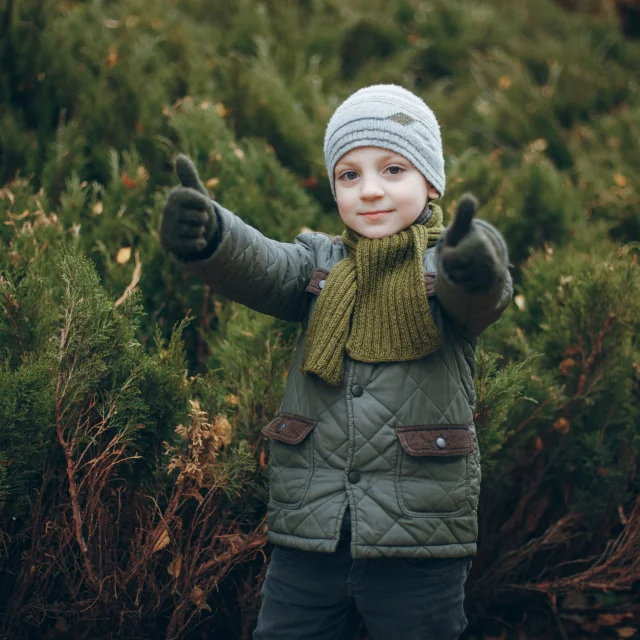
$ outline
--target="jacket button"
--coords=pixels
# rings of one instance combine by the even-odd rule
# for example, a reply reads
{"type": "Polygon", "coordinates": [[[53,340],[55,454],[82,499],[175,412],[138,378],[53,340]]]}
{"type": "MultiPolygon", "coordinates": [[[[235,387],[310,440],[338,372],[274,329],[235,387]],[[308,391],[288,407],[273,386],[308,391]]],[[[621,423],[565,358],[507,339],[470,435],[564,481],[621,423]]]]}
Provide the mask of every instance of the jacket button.
{"type": "Polygon", "coordinates": [[[326,283],[326,280],[321,280],[320,282],[319,280],[318,287],[321,289],[323,289],[326,283]]]}
{"type": "Polygon", "coordinates": [[[279,433],[283,431],[286,427],[287,426],[286,423],[281,423],[276,426],[276,431],[279,433]]]}
{"type": "Polygon", "coordinates": [[[350,483],[356,483],[360,480],[361,476],[360,472],[356,471],[351,471],[348,476],[348,479],[350,483]]]}
{"type": "Polygon", "coordinates": [[[363,395],[363,387],[357,384],[352,387],[352,393],[354,397],[359,397],[363,395]]]}
{"type": "Polygon", "coordinates": [[[446,442],[443,437],[438,437],[435,442],[436,446],[440,449],[445,449],[446,447],[446,442]]]}

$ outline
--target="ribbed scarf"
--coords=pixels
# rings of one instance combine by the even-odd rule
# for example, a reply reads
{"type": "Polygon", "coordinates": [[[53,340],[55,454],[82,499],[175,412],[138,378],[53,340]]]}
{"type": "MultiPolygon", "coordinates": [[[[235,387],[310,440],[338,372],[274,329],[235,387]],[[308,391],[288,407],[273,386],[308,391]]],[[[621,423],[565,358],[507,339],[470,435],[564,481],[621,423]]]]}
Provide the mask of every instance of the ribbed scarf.
{"type": "Polygon", "coordinates": [[[302,373],[317,375],[333,386],[339,385],[343,377],[345,351],[354,360],[371,363],[414,360],[428,355],[440,346],[440,336],[431,316],[424,280],[423,257],[428,247],[433,246],[444,229],[442,209],[431,203],[432,214],[425,223],[421,223],[422,216],[408,228],[388,237],[368,240],[347,227],[341,236],[350,254],[334,266],[327,279],[311,319],[305,343],[301,368],[302,373]]]}

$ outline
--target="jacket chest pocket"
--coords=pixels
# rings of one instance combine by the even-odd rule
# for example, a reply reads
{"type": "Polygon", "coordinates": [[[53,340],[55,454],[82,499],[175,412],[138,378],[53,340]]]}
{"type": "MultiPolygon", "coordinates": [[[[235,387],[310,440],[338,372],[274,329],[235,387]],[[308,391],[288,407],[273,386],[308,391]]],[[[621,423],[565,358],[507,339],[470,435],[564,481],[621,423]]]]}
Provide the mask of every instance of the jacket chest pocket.
{"type": "Polygon", "coordinates": [[[404,514],[414,517],[457,517],[468,509],[469,487],[469,458],[473,455],[475,435],[470,425],[426,425],[426,426],[397,427],[398,443],[395,483],[399,506],[404,514]]]}
{"type": "Polygon", "coordinates": [[[271,439],[269,464],[270,488],[270,502],[283,508],[296,509],[301,505],[309,486],[314,468],[313,443],[313,431],[316,425],[316,421],[300,416],[282,413],[262,429],[262,433],[271,439]]]}

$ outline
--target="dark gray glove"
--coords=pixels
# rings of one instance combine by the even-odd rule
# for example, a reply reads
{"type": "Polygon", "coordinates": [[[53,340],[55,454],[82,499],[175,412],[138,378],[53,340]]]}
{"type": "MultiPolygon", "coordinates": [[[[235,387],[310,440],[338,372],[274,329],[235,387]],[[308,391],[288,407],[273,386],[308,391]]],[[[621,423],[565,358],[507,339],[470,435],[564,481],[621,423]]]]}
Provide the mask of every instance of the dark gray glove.
{"type": "Polygon", "coordinates": [[[215,248],[217,233],[217,221],[213,203],[205,187],[200,180],[195,166],[188,156],[181,154],[176,158],[176,172],[182,186],[172,189],[163,210],[160,229],[160,236],[163,246],[184,261],[188,261],[209,258],[215,248]]]}
{"type": "Polygon", "coordinates": [[[454,283],[462,285],[471,293],[483,293],[492,289],[501,277],[502,265],[506,260],[506,256],[499,256],[500,246],[483,227],[483,223],[473,220],[478,204],[474,196],[465,193],[461,198],[458,204],[454,221],[443,234],[439,250],[441,262],[447,275],[454,283]]]}

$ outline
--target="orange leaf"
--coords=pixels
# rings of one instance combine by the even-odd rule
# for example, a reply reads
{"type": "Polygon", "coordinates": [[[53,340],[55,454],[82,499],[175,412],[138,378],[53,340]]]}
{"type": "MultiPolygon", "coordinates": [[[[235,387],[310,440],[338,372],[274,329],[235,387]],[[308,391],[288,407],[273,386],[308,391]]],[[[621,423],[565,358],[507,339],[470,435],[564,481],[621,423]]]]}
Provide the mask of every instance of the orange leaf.
{"type": "Polygon", "coordinates": [[[498,82],[498,86],[502,89],[509,89],[512,84],[512,81],[510,77],[505,75],[503,75],[499,77],[498,82]]]}
{"type": "Polygon", "coordinates": [[[567,433],[569,430],[570,424],[568,420],[562,417],[556,420],[553,424],[553,428],[563,433],[567,433]]]}
{"type": "Polygon", "coordinates": [[[266,460],[265,451],[262,447],[261,452],[259,458],[259,464],[260,468],[264,468],[266,465],[266,460]]]}
{"type": "Polygon", "coordinates": [[[129,261],[132,251],[131,247],[122,247],[118,252],[116,257],[116,261],[120,264],[124,264],[129,261]]]}
{"type": "Polygon", "coordinates": [[[122,180],[124,183],[126,188],[130,189],[133,188],[137,187],[138,185],[137,181],[133,180],[127,176],[127,174],[123,171],[121,175],[122,180]]]}
{"type": "Polygon", "coordinates": [[[115,66],[118,62],[118,56],[116,51],[115,50],[111,50],[107,57],[105,59],[105,63],[107,67],[107,68],[111,68],[115,66]]]}
{"type": "Polygon", "coordinates": [[[621,174],[614,174],[613,177],[615,184],[619,187],[625,187],[627,184],[627,177],[621,174]]]}
{"type": "Polygon", "coordinates": [[[567,358],[561,363],[559,367],[562,374],[563,375],[568,375],[569,371],[568,372],[569,368],[573,367],[577,364],[576,363],[572,358],[567,358]]]}

